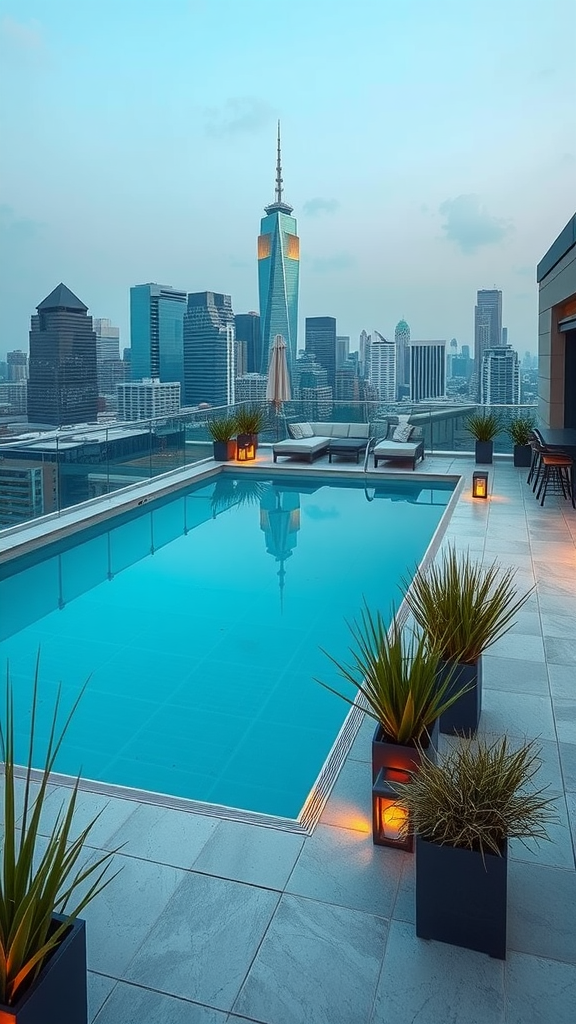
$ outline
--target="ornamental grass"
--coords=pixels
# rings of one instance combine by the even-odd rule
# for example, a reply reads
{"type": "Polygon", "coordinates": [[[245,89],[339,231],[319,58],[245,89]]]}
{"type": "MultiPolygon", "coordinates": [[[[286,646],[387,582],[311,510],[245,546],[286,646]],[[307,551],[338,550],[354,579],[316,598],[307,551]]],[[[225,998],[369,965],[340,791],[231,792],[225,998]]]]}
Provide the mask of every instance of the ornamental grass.
{"type": "Polygon", "coordinates": [[[453,546],[449,546],[439,561],[434,562],[422,572],[418,571],[412,581],[402,580],[401,586],[407,603],[417,624],[427,635],[431,644],[439,649],[442,660],[473,663],[491,646],[512,628],[515,616],[532,592],[532,588],[518,598],[514,581],[516,569],[503,569],[496,560],[487,566],[471,560],[469,553],[458,554],[453,546]]]}
{"type": "Polygon", "coordinates": [[[502,429],[502,422],[499,416],[493,412],[483,412],[481,413],[474,413],[467,417],[465,423],[465,427],[468,431],[477,441],[484,442],[492,441],[502,429]]]}
{"type": "Polygon", "coordinates": [[[547,787],[536,788],[532,782],[540,766],[540,751],[535,741],[524,742],[514,750],[505,736],[492,742],[481,739],[463,741],[436,764],[424,756],[418,771],[407,784],[397,786],[401,802],[408,810],[411,831],[434,843],[499,855],[503,853],[505,841],[511,838],[548,840],[546,823],[557,819],[551,808],[554,799],[544,796],[547,787]]]}

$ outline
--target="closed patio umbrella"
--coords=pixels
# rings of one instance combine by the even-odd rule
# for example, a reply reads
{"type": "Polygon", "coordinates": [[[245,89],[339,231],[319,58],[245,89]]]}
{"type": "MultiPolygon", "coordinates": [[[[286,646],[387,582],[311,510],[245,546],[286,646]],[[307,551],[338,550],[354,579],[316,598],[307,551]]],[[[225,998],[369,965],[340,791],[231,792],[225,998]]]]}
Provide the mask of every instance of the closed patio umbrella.
{"type": "Polygon", "coordinates": [[[291,400],[291,393],[286,354],[286,344],[282,335],[277,334],[270,351],[266,397],[267,401],[272,403],[278,413],[283,403],[291,400]]]}

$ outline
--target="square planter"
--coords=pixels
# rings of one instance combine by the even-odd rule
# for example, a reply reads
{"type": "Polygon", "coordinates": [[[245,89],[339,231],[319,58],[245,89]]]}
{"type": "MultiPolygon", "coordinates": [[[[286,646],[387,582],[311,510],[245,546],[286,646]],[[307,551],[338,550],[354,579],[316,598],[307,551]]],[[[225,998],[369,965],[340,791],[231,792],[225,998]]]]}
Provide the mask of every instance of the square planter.
{"type": "MultiPolygon", "coordinates": [[[[86,939],[85,921],[76,919],[71,925],[61,942],[49,958],[38,977],[12,1007],[0,1003],[0,1024],[88,1024],[87,998],[86,939]]],[[[58,925],[65,919],[60,915],[53,915],[53,921],[58,925]]]]}
{"type": "Polygon", "coordinates": [[[489,853],[482,854],[475,851],[436,844],[416,835],[416,933],[418,937],[440,941],[486,953],[495,958],[506,959],[507,883],[507,850],[505,846],[502,857],[489,853]]]}
{"type": "MultiPolygon", "coordinates": [[[[417,747],[413,745],[403,745],[391,742],[386,737],[380,724],[378,724],[375,730],[372,743],[372,784],[374,784],[379,773],[383,769],[389,768],[401,771],[413,771],[417,769],[422,759],[422,755],[417,747]]],[[[436,721],[433,726],[428,742],[422,744],[424,752],[431,760],[436,761],[436,755],[438,743],[438,722],[436,721]]]]}
{"type": "Polygon", "coordinates": [[[475,460],[476,464],[492,464],[493,458],[493,441],[481,441],[477,440],[475,443],[475,460]]]}
{"type": "Polygon", "coordinates": [[[213,441],[213,456],[215,461],[230,461],[236,459],[236,441],[232,439],[228,441],[213,441]]]}
{"type": "Polygon", "coordinates": [[[526,468],[530,468],[532,456],[532,448],[528,445],[521,445],[515,444],[513,451],[513,459],[515,467],[526,468]]]}
{"type": "MultiPolygon", "coordinates": [[[[459,662],[446,693],[450,694],[459,687],[466,686],[472,687],[467,692],[461,695],[458,699],[440,718],[440,732],[444,734],[467,734],[476,732],[480,718],[482,701],[482,661],[480,657],[477,662],[469,664],[459,662]]],[[[438,682],[442,681],[454,666],[448,662],[441,662],[438,674],[438,682]]]]}

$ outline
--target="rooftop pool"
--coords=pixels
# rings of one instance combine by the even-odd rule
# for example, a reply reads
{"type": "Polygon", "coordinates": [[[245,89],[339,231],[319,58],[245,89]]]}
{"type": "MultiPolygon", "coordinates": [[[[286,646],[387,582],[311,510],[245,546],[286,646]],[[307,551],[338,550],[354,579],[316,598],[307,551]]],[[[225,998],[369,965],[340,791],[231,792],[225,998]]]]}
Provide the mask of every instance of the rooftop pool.
{"type": "Polygon", "coordinates": [[[31,688],[37,651],[41,647],[38,739],[47,736],[57,685],[62,682],[64,707],[69,708],[88,675],[90,680],[55,766],[58,772],[103,783],[288,819],[299,817],[349,712],[348,705],[316,682],[345,686],[321,648],[336,657],[345,657],[350,640],[346,623],[357,616],[364,601],[387,616],[400,599],[399,581],[421,561],[453,493],[455,482],[429,479],[361,481],[341,477],[225,471],[208,478],[0,565],[0,672],[9,660],[18,723],[17,758],[25,762],[31,688]]]}

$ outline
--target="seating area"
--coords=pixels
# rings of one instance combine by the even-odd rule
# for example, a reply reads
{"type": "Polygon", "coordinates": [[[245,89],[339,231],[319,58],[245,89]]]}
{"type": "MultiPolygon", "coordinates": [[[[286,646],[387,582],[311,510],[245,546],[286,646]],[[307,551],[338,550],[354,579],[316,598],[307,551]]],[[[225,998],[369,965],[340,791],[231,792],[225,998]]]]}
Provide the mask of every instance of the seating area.
{"type": "MultiPolygon", "coordinates": [[[[576,508],[574,489],[574,449],[567,445],[568,450],[562,450],[562,441],[560,437],[553,439],[560,443],[550,443],[536,427],[529,442],[532,449],[532,458],[527,482],[532,485],[532,489],[541,505],[544,505],[547,494],[561,494],[564,499],[571,501],[572,507],[576,508]]],[[[557,431],[552,433],[567,435],[564,440],[571,441],[570,431],[557,431]]]]}
{"type": "Polygon", "coordinates": [[[273,445],[273,459],[275,464],[279,456],[290,457],[311,462],[328,452],[330,463],[333,456],[347,457],[354,456],[356,464],[369,443],[374,459],[374,467],[377,468],[380,462],[411,462],[414,471],[418,461],[424,459],[424,442],[421,429],[409,423],[407,416],[391,416],[385,421],[377,424],[361,423],[302,422],[287,424],[290,437],[273,445]]]}

